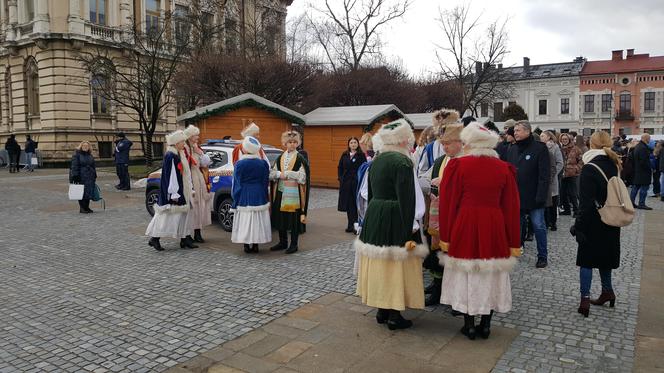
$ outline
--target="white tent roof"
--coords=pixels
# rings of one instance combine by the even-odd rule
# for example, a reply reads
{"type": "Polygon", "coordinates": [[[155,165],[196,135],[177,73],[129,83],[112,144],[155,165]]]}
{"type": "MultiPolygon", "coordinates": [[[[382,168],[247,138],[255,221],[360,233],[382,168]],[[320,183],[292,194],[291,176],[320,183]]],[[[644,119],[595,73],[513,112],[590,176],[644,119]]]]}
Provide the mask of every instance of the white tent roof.
{"type": "Polygon", "coordinates": [[[384,105],[347,106],[337,107],[323,107],[315,109],[306,115],[306,126],[339,125],[363,125],[368,126],[377,119],[391,112],[396,111],[405,117],[404,113],[394,105],[390,104],[384,105]]]}
{"type": "Polygon", "coordinates": [[[260,104],[280,111],[291,116],[301,120],[303,122],[305,121],[305,117],[301,114],[294,111],[255,94],[251,93],[245,93],[240,95],[202,107],[183,114],[175,119],[179,122],[193,119],[198,116],[214,110],[245,101],[252,100],[260,104]]]}
{"type": "Polygon", "coordinates": [[[433,119],[433,113],[413,113],[405,115],[414,125],[414,129],[418,130],[422,130],[428,127],[433,125],[432,121],[433,119]]]}

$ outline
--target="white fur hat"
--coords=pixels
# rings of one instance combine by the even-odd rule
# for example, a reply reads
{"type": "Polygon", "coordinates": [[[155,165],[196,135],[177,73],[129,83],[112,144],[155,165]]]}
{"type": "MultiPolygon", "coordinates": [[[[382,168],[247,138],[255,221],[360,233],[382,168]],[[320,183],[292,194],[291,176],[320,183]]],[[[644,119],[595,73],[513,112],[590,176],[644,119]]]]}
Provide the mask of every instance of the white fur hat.
{"type": "Polygon", "coordinates": [[[166,141],[168,145],[172,146],[180,142],[186,141],[187,137],[184,132],[185,131],[179,130],[176,131],[168,135],[166,135],[166,141]]]}
{"type": "Polygon", "coordinates": [[[251,122],[249,125],[242,130],[241,135],[243,138],[249,136],[255,136],[260,133],[260,129],[255,123],[251,122]]]}
{"type": "Polygon", "coordinates": [[[472,122],[462,130],[460,137],[463,143],[471,146],[472,149],[494,149],[499,140],[499,136],[494,132],[489,130],[480,123],[478,122],[472,122]]]}
{"type": "Polygon", "coordinates": [[[246,136],[243,141],[242,144],[242,149],[246,154],[250,154],[254,155],[258,153],[260,149],[261,145],[259,141],[255,138],[251,136],[246,136]]]}
{"type": "Polygon", "coordinates": [[[381,141],[381,136],[378,134],[376,134],[372,136],[372,147],[375,153],[376,151],[376,153],[380,152],[383,146],[382,139],[381,141]]]}
{"type": "Polygon", "coordinates": [[[377,134],[380,138],[380,142],[384,145],[397,145],[405,141],[412,145],[415,140],[411,125],[404,119],[398,119],[398,120],[385,124],[378,130],[377,134]]]}
{"type": "Polygon", "coordinates": [[[185,134],[187,139],[188,139],[193,136],[201,134],[200,133],[200,131],[196,126],[190,125],[184,129],[184,134],[185,134]]]}

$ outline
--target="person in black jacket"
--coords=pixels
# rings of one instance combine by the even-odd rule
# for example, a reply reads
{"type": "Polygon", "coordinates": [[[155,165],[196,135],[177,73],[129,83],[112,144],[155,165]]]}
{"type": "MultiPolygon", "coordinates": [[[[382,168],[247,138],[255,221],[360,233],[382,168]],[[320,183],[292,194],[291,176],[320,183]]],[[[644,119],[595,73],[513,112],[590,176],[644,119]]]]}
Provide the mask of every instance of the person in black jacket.
{"type": "Polygon", "coordinates": [[[34,171],[34,167],[32,164],[32,158],[35,156],[37,145],[35,141],[33,141],[30,135],[26,135],[25,152],[25,156],[26,162],[25,167],[28,171],[33,172],[34,171]]]}
{"type": "Polygon", "coordinates": [[[125,190],[127,191],[131,189],[131,185],[129,171],[128,172],[129,156],[130,150],[133,144],[126,136],[123,132],[119,132],[116,137],[114,153],[116,168],[116,173],[119,179],[119,183],[115,188],[119,190],[125,190]]]}
{"type": "Polygon", "coordinates": [[[614,306],[616,298],[612,288],[611,277],[612,269],[618,269],[620,262],[620,228],[611,226],[603,223],[597,209],[597,204],[602,205],[607,201],[607,180],[620,174],[620,158],[611,148],[611,139],[608,133],[603,131],[593,133],[590,139],[590,150],[585,153],[583,157],[584,165],[581,170],[580,179],[579,213],[574,223],[570,229],[570,233],[577,238],[578,247],[576,263],[580,268],[580,286],[581,300],[578,312],[588,317],[590,304],[601,305],[610,301],[610,307],[614,306]],[[593,268],[598,268],[600,273],[602,292],[599,298],[595,300],[590,300],[590,292],[593,268]]]}
{"type": "Polygon", "coordinates": [[[544,268],[548,265],[547,242],[547,230],[544,215],[549,190],[550,176],[550,159],[548,150],[545,144],[534,140],[530,124],[526,121],[519,121],[514,127],[514,137],[516,142],[508,151],[506,160],[517,168],[517,180],[520,196],[522,245],[525,239],[527,219],[529,217],[533,227],[537,244],[538,258],[536,268],[544,268]]]}
{"type": "Polygon", "coordinates": [[[21,150],[20,146],[16,140],[14,134],[11,134],[7,140],[5,145],[5,149],[8,153],[9,159],[9,172],[12,173],[19,172],[18,166],[21,150]]]}
{"type": "Polygon", "coordinates": [[[634,147],[632,156],[633,164],[633,170],[632,189],[630,195],[633,204],[637,209],[652,210],[652,208],[648,207],[645,203],[649,187],[652,181],[652,171],[650,161],[650,150],[648,146],[650,139],[650,134],[643,134],[641,137],[641,141],[634,147]],[[639,204],[636,203],[637,192],[639,196],[639,204]]]}
{"type": "Polygon", "coordinates": [[[96,180],[97,176],[94,158],[91,152],[91,147],[88,141],[81,142],[72,158],[69,183],[84,184],[84,190],[83,199],[79,200],[80,213],[90,213],[94,212],[89,208],[90,199],[92,199],[96,186],[96,180]]]}
{"type": "Polygon", "coordinates": [[[366,162],[366,156],[359,147],[359,140],[352,136],[348,141],[348,148],[341,156],[338,166],[338,179],[340,184],[338,204],[338,211],[346,212],[348,221],[347,225],[346,232],[350,233],[355,231],[354,225],[357,220],[357,212],[356,195],[358,182],[357,173],[360,165],[366,162]]]}
{"type": "Polygon", "coordinates": [[[664,139],[663,141],[659,141],[655,149],[655,155],[659,161],[658,164],[660,175],[658,182],[660,183],[660,200],[664,203],[664,139]]]}

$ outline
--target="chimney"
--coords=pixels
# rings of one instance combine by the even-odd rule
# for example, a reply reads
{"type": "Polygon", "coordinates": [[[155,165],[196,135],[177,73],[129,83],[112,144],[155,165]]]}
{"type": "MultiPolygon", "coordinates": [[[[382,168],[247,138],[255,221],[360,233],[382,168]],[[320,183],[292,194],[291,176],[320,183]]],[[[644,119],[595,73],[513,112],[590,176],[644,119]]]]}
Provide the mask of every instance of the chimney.
{"type": "Polygon", "coordinates": [[[630,58],[634,56],[634,49],[627,49],[627,51],[626,58],[630,58]]]}
{"type": "Polygon", "coordinates": [[[523,66],[525,67],[529,67],[530,65],[530,58],[528,57],[523,57],[523,66]]]}
{"type": "Polygon", "coordinates": [[[498,64],[498,69],[502,69],[503,68],[503,64],[501,63],[498,64]]]}
{"type": "Polygon", "coordinates": [[[618,61],[623,59],[623,50],[613,50],[612,53],[612,60],[614,61],[618,61]]]}
{"type": "Polygon", "coordinates": [[[476,74],[481,74],[482,70],[482,62],[476,60],[475,69],[476,74]]]}
{"type": "Polygon", "coordinates": [[[490,66],[489,62],[484,62],[483,65],[483,70],[485,70],[485,71],[489,69],[490,67],[490,66]]]}

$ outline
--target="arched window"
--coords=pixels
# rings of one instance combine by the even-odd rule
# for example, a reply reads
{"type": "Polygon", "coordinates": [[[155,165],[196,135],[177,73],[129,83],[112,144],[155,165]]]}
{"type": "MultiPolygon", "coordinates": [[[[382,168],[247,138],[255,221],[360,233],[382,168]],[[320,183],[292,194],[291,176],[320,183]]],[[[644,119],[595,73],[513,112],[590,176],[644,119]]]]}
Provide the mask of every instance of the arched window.
{"type": "Polygon", "coordinates": [[[92,113],[97,114],[107,114],[109,111],[108,102],[106,98],[108,96],[108,92],[107,88],[108,80],[104,75],[94,75],[90,81],[92,113]]]}
{"type": "Polygon", "coordinates": [[[28,109],[27,111],[29,115],[38,116],[40,113],[39,88],[39,77],[38,68],[36,62],[34,58],[30,57],[27,62],[25,72],[27,95],[27,105],[28,109]]]}

